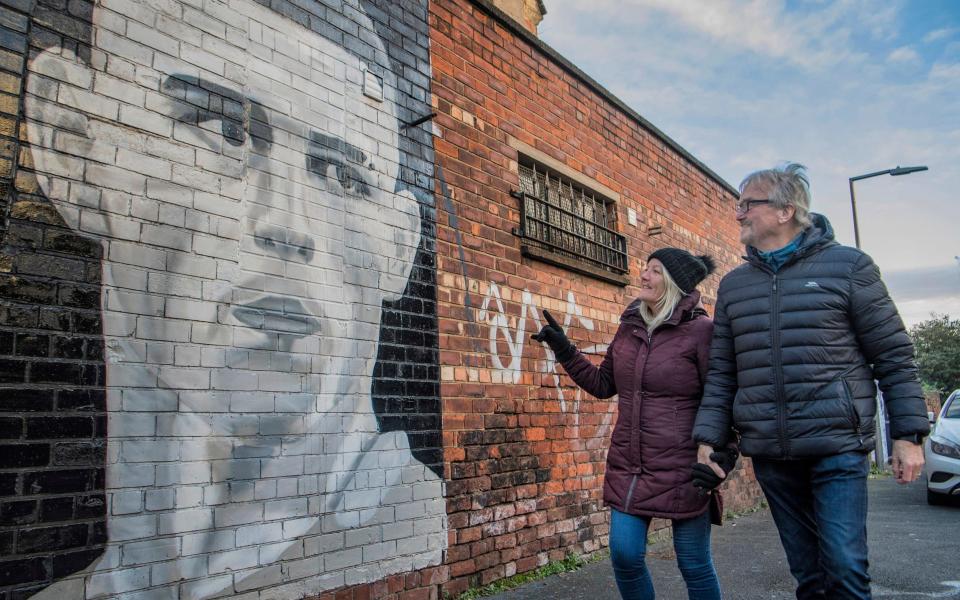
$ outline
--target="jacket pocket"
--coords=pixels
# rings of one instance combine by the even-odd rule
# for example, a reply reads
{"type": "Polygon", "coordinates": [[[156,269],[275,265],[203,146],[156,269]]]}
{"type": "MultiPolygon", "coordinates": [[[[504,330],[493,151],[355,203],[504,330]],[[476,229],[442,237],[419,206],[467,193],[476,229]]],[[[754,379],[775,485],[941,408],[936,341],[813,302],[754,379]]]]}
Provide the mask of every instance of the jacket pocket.
{"type": "Polygon", "coordinates": [[[861,433],[861,421],[859,413],[856,408],[853,396],[848,383],[845,377],[841,376],[839,379],[841,395],[841,399],[849,421],[852,427],[859,437],[861,433]]]}
{"type": "Polygon", "coordinates": [[[811,401],[822,396],[823,393],[841,381],[844,389],[844,394],[852,400],[852,395],[846,381],[846,376],[851,373],[859,367],[859,365],[854,365],[842,371],[826,382],[815,387],[806,394],[805,401],[811,401]]]}

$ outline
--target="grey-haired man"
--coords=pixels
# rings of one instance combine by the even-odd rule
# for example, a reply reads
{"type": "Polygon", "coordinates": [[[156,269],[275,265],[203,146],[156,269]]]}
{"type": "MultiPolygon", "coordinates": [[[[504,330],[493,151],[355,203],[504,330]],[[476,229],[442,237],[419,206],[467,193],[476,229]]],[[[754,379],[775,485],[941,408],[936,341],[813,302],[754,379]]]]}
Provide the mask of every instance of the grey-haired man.
{"type": "Polygon", "coordinates": [[[757,478],[769,502],[791,570],[797,581],[797,598],[862,599],[870,597],[866,536],[868,454],[875,442],[876,379],[883,393],[894,439],[892,464],[897,481],[905,484],[919,477],[924,461],[920,443],[929,430],[911,344],[896,309],[871,258],[859,250],[837,244],[827,218],[809,211],[811,193],[803,165],[793,163],[751,174],[741,183],[736,215],[748,261],[725,276],[719,287],[709,373],[693,436],[700,445],[699,461],[713,468],[719,479],[726,475],[709,456],[736,436],[743,454],[752,457],[757,478]]]}

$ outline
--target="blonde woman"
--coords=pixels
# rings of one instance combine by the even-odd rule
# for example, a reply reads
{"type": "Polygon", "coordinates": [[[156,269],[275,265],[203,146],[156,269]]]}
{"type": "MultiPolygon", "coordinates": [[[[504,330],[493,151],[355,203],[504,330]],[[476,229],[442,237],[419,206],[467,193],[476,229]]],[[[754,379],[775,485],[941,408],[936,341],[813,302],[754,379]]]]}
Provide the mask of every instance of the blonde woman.
{"type": "MultiPolygon", "coordinates": [[[[544,310],[548,323],[533,339],[547,343],[576,384],[600,399],[619,394],[619,413],[608,453],[604,489],[604,501],[612,509],[610,548],[616,581],[623,600],[648,600],[655,597],[652,581],[645,564],[645,544],[650,521],[654,516],[672,520],[677,561],[692,600],[719,600],[722,596],[710,553],[709,497],[695,487],[691,468],[698,454],[691,435],[705,379],[713,325],[700,304],[700,293],[694,288],[716,268],[710,256],[696,256],[679,248],[663,248],[651,254],[641,275],[638,295],[622,314],[620,326],[600,366],[595,366],[572,345],[554,319],[544,310]]],[[[737,456],[720,452],[727,471],[731,470],[737,456]]]]}

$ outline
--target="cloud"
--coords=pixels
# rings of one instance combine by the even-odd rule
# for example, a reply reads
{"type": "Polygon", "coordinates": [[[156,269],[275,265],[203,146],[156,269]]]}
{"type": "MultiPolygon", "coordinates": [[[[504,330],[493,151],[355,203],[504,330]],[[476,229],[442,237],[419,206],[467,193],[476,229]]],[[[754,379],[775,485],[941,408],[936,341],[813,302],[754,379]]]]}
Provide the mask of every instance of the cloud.
{"type": "Polygon", "coordinates": [[[890,271],[883,277],[891,293],[904,300],[951,298],[960,299],[960,264],[928,268],[890,271]]]}
{"type": "Polygon", "coordinates": [[[912,48],[908,46],[903,46],[893,50],[888,54],[887,59],[890,63],[911,64],[918,64],[922,60],[919,54],[912,48]]]}
{"type": "Polygon", "coordinates": [[[958,28],[941,28],[927,33],[923,38],[924,43],[931,43],[946,39],[951,37],[960,31],[958,28]]]}
{"type": "Polygon", "coordinates": [[[845,61],[865,61],[868,55],[854,49],[851,38],[864,34],[879,40],[890,40],[898,34],[898,3],[892,2],[881,6],[862,0],[848,0],[807,6],[807,11],[789,9],[783,1],[758,0],[624,0],[614,9],[621,14],[655,11],[673,18],[675,22],[693,31],[710,37],[715,48],[720,44],[723,50],[739,50],[782,61],[804,68],[817,70],[845,61]]]}
{"type": "MultiPolygon", "coordinates": [[[[813,186],[815,210],[829,216],[841,243],[853,245],[848,177],[902,165],[926,164],[930,171],[907,177],[873,178],[856,184],[862,245],[883,270],[924,268],[948,262],[960,252],[955,231],[960,219],[960,139],[960,39],[952,38],[932,49],[922,44],[924,11],[914,4],[892,0],[881,5],[872,0],[740,1],[594,0],[550,0],[551,11],[541,28],[542,38],[734,186],[748,172],[790,159],[807,164],[813,186]]],[[[917,316],[951,300],[942,296],[934,303],[912,296],[906,301],[917,316]]],[[[937,22],[942,29],[953,23],[937,22]]]]}
{"type": "Polygon", "coordinates": [[[937,62],[931,68],[929,76],[930,81],[952,83],[960,83],[960,63],[937,62]]]}

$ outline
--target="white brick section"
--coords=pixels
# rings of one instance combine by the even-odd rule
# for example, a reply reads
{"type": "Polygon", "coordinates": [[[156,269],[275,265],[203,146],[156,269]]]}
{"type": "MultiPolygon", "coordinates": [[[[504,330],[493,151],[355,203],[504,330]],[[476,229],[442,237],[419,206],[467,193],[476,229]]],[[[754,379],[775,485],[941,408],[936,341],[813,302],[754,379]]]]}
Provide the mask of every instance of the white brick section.
{"type": "MultiPolygon", "coordinates": [[[[150,6],[129,0],[102,0],[103,6],[129,19],[133,19],[149,25],[152,23],[156,15],[156,10],[150,6]]],[[[167,14],[180,14],[178,11],[167,14]]],[[[153,6],[160,6],[158,3],[153,6]]]]}
{"type": "Polygon", "coordinates": [[[265,520],[270,521],[282,519],[288,519],[296,517],[302,517],[308,515],[308,502],[307,498],[293,498],[289,499],[267,502],[264,506],[264,516],[265,520]]]}
{"type": "Polygon", "coordinates": [[[184,7],[183,21],[190,24],[199,29],[220,38],[224,38],[226,34],[226,26],[223,21],[192,9],[184,7]]]}
{"type": "Polygon", "coordinates": [[[184,556],[189,556],[214,552],[231,549],[235,547],[235,534],[233,530],[225,530],[227,531],[209,532],[182,536],[182,552],[184,556]]]}
{"type": "Polygon", "coordinates": [[[166,181],[152,179],[147,180],[147,196],[156,199],[166,202],[186,206],[191,206],[194,193],[192,189],[166,181]]]}
{"type": "Polygon", "coordinates": [[[272,566],[258,569],[245,573],[236,573],[234,576],[234,587],[238,592],[276,585],[282,581],[281,565],[277,564],[272,566]]]}
{"type": "Polygon", "coordinates": [[[132,172],[139,173],[156,178],[167,179],[171,176],[172,166],[168,161],[120,148],[117,152],[116,162],[117,166],[132,172]]]}
{"type": "Polygon", "coordinates": [[[142,516],[120,517],[113,517],[110,521],[110,534],[111,540],[120,541],[147,538],[156,535],[157,529],[156,516],[152,515],[140,515],[142,516]]]}
{"type": "Polygon", "coordinates": [[[236,531],[236,546],[241,547],[255,545],[279,541],[283,539],[283,529],[281,523],[267,523],[244,527],[239,527],[236,531]]]}
{"type": "Polygon", "coordinates": [[[100,94],[136,106],[143,106],[144,102],[145,92],[141,87],[119,78],[111,77],[103,73],[98,73],[94,82],[93,90],[95,94],[100,94]]]}
{"type": "Polygon", "coordinates": [[[181,21],[170,17],[166,15],[161,14],[156,17],[155,26],[157,30],[175,39],[197,46],[201,44],[201,31],[191,26],[190,21],[181,21]]]}
{"type": "Polygon", "coordinates": [[[360,564],[363,558],[361,547],[326,553],[323,557],[325,570],[328,571],[333,571],[360,564]]]}
{"type": "Polygon", "coordinates": [[[143,508],[142,502],[143,492],[139,490],[129,491],[114,493],[111,498],[111,513],[114,515],[119,515],[140,513],[143,508]]]}
{"type": "Polygon", "coordinates": [[[138,565],[172,559],[179,554],[179,538],[166,538],[162,539],[125,544],[121,547],[123,565],[138,565]]]}
{"type": "Polygon", "coordinates": [[[163,535],[175,534],[202,530],[211,528],[213,524],[212,510],[208,509],[191,509],[187,510],[179,510],[158,516],[158,524],[159,532],[163,535]]]}
{"type": "Polygon", "coordinates": [[[109,245],[109,260],[134,265],[147,268],[158,269],[163,269],[165,259],[163,253],[147,247],[138,244],[119,241],[111,241],[109,245]]]}
{"type": "Polygon", "coordinates": [[[160,51],[172,56],[176,56],[178,52],[179,42],[174,38],[163,34],[157,31],[155,27],[147,27],[134,21],[130,21],[127,26],[126,33],[127,37],[131,40],[160,51]]]}
{"type": "Polygon", "coordinates": [[[120,109],[119,120],[123,124],[169,138],[172,131],[172,120],[157,113],[126,105],[121,105],[120,109]]]}
{"type": "Polygon", "coordinates": [[[228,574],[215,577],[211,577],[196,581],[186,582],[180,585],[181,597],[185,600],[202,600],[210,598],[229,596],[233,596],[233,576],[228,574]]]}
{"type": "Polygon", "coordinates": [[[151,440],[147,441],[123,441],[122,446],[121,453],[125,462],[152,462],[175,461],[179,459],[179,443],[174,440],[151,440]]]}
{"type": "Polygon", "coordinates": [[[151,566],[151,581],[153,585],[161,585],[169,583],[201,577],[207,575],[207,561],[206,556],[196,556],[193,557],[158,563],[151,566]]]}
{"type": "Polygon", "coordinates": [[[263,520],[263,507],[262,503],[254,503],[250,504],[221,507],[215,507],[215,520],[217,527],[255,523],[263,520]]]}
{"type": "Polygon", "coordinates": [[[137,64],[150,66],[153,58],[153,50],[147,47],[134,42],[101,28],[97,32],[97,41],[99,47],[110,55],[119,56],[137,64]]]}
{"type": "Polygon", "coordinates": [[[226,552],[215,553],[208,556],[208,571],[212,574],[216,574],[231,571],[235,571],[255,566],[258,564],[258,550],[255,546],[250,548],[243,548],[226,552]]]}
{"type": "Polygon", "coordinates": [[[88,162],[85,176],[85,180],[92,185],[100,188],[115,189],[138,195],[143,194],[146,184],[146,178],[141,175],[124,170],[113,166],[103,165],[88,162]]]}
{"type": "Polygon", "coordinates": [[[92,574],[87,580],[86,587],[86,598],[92,598],[110,596],[124,592],[146,588],[149,584],[150,568],[146,567],[135,568],[111,571],[112,572],[92,574]]]}

